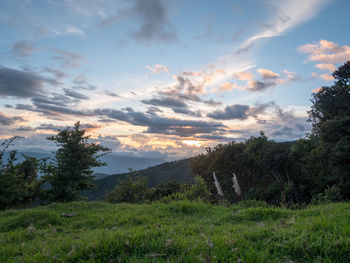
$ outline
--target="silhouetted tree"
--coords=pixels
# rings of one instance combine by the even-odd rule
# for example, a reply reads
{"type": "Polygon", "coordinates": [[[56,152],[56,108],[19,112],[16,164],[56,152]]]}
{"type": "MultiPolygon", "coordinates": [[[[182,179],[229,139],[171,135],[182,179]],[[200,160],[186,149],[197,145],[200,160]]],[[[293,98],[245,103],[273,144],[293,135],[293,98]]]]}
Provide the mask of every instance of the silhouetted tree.
{"type": "Polygon", "coordinates": [[[80,123],[76,122],[74,127],[59,131],[58,135],[49,137],[47,139],[56,143],[59,148],[55,153],[55,156],[52,162],[45,162],[43,166],[44,178],[45,181],[50,183],[51,187],[47,194],[47,198],[52,201],[67,202],[81,199],[80,192],[83,190],[90,189],[94,186],[93,183],[92,168],[107,165],[99,160],[99,158],[111,149],[107,148],[98,144],[92,143],[89,142],[89,136],[85,136],[85,130],[80,130],[80,123]]]}
{"type": "Polygon", "coordinates": [[[333,74],[336,83],[329,87],[322,87],[319,92],[313,94],[312,101],[313,105],[309,113],[313,126],[313,134],[318,138],[320,143],[318,147],[319,151],[319,156],[322,163],[320,174],[322,181],[326,182],[327,186],[337,185],[342,191],[343,197],[350,198],[350,60],[337,69],[333,74]]]}

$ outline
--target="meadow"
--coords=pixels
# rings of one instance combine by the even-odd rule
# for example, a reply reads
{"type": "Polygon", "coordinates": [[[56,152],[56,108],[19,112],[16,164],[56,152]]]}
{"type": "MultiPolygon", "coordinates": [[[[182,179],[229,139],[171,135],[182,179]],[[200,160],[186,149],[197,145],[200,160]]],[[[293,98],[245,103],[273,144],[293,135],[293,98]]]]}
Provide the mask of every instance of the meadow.
{"type": "Polygon", "coordinates": [[[213,205],[199,202],[181,201],[173,201],[168,203],[134,204],[113,204],[102,202],[74,202],[62,204],[54,203],[44,206],[19,210],[10,209],[0,212],[0,262],[287,262],[350,262],[350,203],[334,203],[308,207],[294,210],[261,205],[248,204],[243,202],[235,205],[213,205]]]}

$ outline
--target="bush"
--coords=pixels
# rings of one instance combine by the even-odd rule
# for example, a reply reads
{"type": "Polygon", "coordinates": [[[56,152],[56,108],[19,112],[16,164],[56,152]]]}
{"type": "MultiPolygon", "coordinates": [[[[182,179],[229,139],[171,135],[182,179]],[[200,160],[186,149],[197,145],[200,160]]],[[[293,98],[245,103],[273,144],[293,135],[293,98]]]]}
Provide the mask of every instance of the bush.
{"type": "Polygon", "coordinates": [[[140,177],[135,177],[131,175],[127,175],[125,179],[119,181],[118,185],[105,197],[105,201],[113,203],[127,202],[132,203],[141,203],[146,201],[149,194],[149,190],[147,188],[145,179],[140,177]]]}
{"type": "Polygon", "coordinates": [[[172,194],[172,195],[165,199],[162,199],[162,201],[166,202],[170,199],[180,201],[182,200],[197,201],[209,202],[212,195],[208,188],[204,179],[198,176],[197,175],[194,179],[194,184],[185,186],[182,191],[177,192],[172,194]]]}
{"type": "Polygon", "coordinates": [[[152,201],[154,201],[159,200],[177,193],[182,191],[185,189],[186,185],[186,184],[175,182],[171,182],[169,183],[163,183],[156,186],[155,188],[149,189],[148,199],[152,201]]]}
{"type": "Polygon", "coordinates": [[[342,198],[341,189],[338,187],[334,185],[334,186],[326,188],[323,193],[320,193],[312,197],[311,203],[315,205],[318,204],[324,204],[334,202],[338,202],[342,200],[342,198]]]}

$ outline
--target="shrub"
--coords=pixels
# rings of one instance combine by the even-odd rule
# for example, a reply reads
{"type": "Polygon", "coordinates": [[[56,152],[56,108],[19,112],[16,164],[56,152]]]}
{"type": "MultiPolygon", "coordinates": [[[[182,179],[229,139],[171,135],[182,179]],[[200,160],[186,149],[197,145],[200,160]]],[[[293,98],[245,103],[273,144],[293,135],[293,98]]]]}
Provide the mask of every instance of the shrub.
{"type": "Polygon", "coordinates": [[[113,203],[127,202],[132,203],[140,203],[145,202],[149,194],[149,190],[147,188],[145,179],[140,177],[135,177],[131,175],[127,175],[125,179],[119,181],[118,185],[105,197],[105,201],[113,203]]]}
{"type": "Polygon", "coordinates": [[[314,204],[324,204],[332,202],[337,202],[342,200],[342,198],[341,189],[338,187],[334,185],[331,187],[329,187],[325,189],[323,193],[319,193],[312,198],[311,203],[314,204]]]}

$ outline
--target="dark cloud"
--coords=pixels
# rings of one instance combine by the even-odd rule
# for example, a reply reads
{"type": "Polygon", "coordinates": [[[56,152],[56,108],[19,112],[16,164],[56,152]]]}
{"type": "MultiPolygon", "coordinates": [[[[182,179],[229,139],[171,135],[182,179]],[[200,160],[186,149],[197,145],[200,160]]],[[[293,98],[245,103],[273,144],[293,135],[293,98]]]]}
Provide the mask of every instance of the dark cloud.
{"type": "Polygon", "coordinates": [[[172,109],[175,113],[179,113],[181,114],[193,116],[197,117],[201,117],[202,115],[200,111],[192,111],[188,109],[184,108],[179,108],[173,107],[172,109]]]}
{"type": "Polygon", "coordinates": [[[174,42],[178,41],[178,37],[173,25],[171,23],[169,19],[166,5],[167,3],[166,1],[158,0],[133,0],[128,2],[132,5],[127,8],[121,8],[116,14],[101,21],[97,26],[104,27],[109,26],[119,21],[129,19],[135,19],[140,22],[140,26],[135,30],[129,30],[129,36],[133,39],[140,42],[174,42]]]}
{"type": "MultiPolygon", "coordinates": [[[[70,128],[70,126],[64,125],[45,124],[44,124],[39,124],[41,125],[35,128],[38,130],[50,130],[56,132],[59,130],[64,130],[68,128],[70,128]]],[[[81,129],[86,130],[91,130],[100,128],[102,126],[91,124],[81,124],[81,129]]]]}
{"type": "Polygon", "coordinates": [[[35,129],[29,126],[20,126],[20,127],[16,129],[16,131],[21,132],[31,132],[35,131],[35,129]]]}
{"type": "Polygon", "coordinates": [[[15,108],[19,110],[23,110],[41,113],[42,114],[48,117],[59,117],[62,115],[69,115],[81,117],[82,116],[91,116],[91,113],[87,111],[81,111],[76,109],[80,100],[70,98],[70,97],[60,94],[54,94],[46,97],[42,96],[35,97],[31,99],[33,105],[27,104],[17,104],[15,108]]]}
{"type": "Polygon", "coordinates": [[[256,103],[252,108],[251,106],[248,112],[248,115],[253,117],[257,118],[257,115],[265,113],[267,109],[272,108],[276,108],[277,106],[275,102],[273,101],[265,103],[256,103]]]}
{"type": "Polygon", "coordinates": [[[163,97],[161,98],[155,98],[147,100],[143,100],[141,101],[145,104],[156,106],[171,108],[175,113],[179,113],[181,114],[195,116],[199,117],[201,116],[200,112],[195,112],[188,109],[188,105],[181,100],[176,98],[167,97],[163,97]]]}
{"type": "Polygon", "coordinates": [[[12,125],[13,124],[19,121],[23,121],[24,120],[20,117],[14,116],[16,117],[11,117],[7,116],[0,112],[0,124],[6,126],[12,125]]]}
{"type": "Polygon", "coordinates": [[[13,108],[13,106],[8,104],[3,105],[7,108],[13,108]]]}
{"type": "Polygon", "coordinates": [[[248,118],[247,111],[248,111],[250,107],[247,105],[233,104],[235,105],[228,106],[222,111],[215,111],[211,113],[207,114],[207,116],[214,119],[223,120],[238,119],[243,120],[248,118]]]}
{"type": "Polygon", "coordinates": [[[175,41],[178,39],[177,35],[172,26],[170,22],[168,17],[167,10],[164,4],[166,2],[159,0],[134,0],[135,4],[131,11],[141,22],[141,27],[135,32],[130,33],[133,39],[140,41],[164,41],[168,42],[175,41]]]}
{"type": "Polygon", "coordinates": [[[56,49],[52,49],[53,52],[57,54],[57,55],[52,57],[52,59],[62,62],[62,66],[65,67],[71,68],[75,68],[79,67],[84,59],[84,58],[82,55],[72,52],[65,51],[56,49]]]}
{"type": "Polygon", "coordinates": [[[79,100],[88,100],[89,98],[89,97],[83,94],[70,89],[64,88],[65,95],[79,100]]]}
{"type": "Polygon", "coordinates": [[[186,120],[167,118],[161,117],[157,115],[151,115],[140,112],[136,112],[131,108],[127,108],[122,111],[121,110],[103,109],[98,109],[94,111],[95,114],[122,121],[138,126],[142,126],[147,127],[146,133],[154,133],[171,135],[175,135],[179,136],[184,137],[192,136],[199,133],[210,133],[224,128],[223,124],[215,122],[209,122],[190,120],[186,120]]]}
{"type": "Polygon", "coordinates": [[[208,100],[203,101],[203,103],[204,103],[211,106],[218,106],[222,105],[222,102],[216,101],[212,99],[208,100]]]}
{"type": "Polygon", "coordinates": [[[275,82],[261,81],[250,81],[249,84],[249,90],[252,91],[263,91],[271,87],[277,86],[275,82]]]}
{"type": "Polygon", "coordinates": [[[39,49],[31,45],[25,41],[21,41],[16,43],[15,43],[12,48],[11,53],[12,53],[17,56],[23,57],[27,57],[28,56],[33,52],[39,49]]]}
{"type": "Polygon", "coordinates": [[[175,77],[177,81],[177,82],[174,86],[170,87],[166,90],[165,91],[163,90],[159,92],[160,95],[170,97],[174,97],[183,100],[187,100],[191,101],[200,102],[202,101],[200,97],[197,95],[203,94],[204,92],[204,81],[196,81],[191,79],[190,77],[193,76],[188,72],[184,72],[180,75],[175,77]]]}
{"type": "Polygon", "coordinates": [[[112,97],[121,98],[121,96],[111,91],[105,90],[104,93],[105,94],[112,97]]]}
{"type": "Polygon", "coordinates": [[[7,97],[11,97],[28,98],[33,97],[43,92],[43,85],[46,81],[44,78],[33,72],[29,71],[12,69],[13,68],[0,67],[0,96],[7,97]]]}
{"type": "Polygon", "coordinates": [[[180,100],[173,98],[165,97],[167,98],[161,98],[159,99],[155,98],[148,100],[143,100],[141,101],[145,104],[156,106],[170,107],[183,108],[187,108],[187,104],[180,100]]]}

